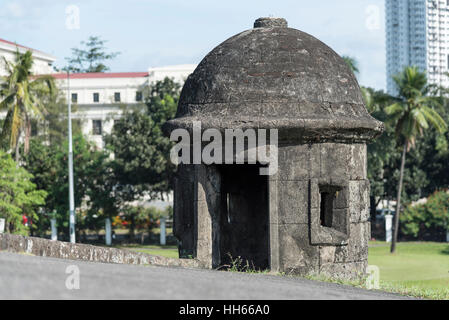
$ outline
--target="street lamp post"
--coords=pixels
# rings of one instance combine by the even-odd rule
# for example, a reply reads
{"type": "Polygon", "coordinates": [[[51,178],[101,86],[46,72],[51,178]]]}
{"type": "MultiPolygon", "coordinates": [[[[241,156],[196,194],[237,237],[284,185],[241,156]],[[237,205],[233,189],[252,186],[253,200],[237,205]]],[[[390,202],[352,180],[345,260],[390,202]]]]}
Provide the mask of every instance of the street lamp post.
{"type": "Polygon", "coordinates": [[[72,136],[72,132],[71,111],[71,107],[70,84],[70,74],[67,70],[67,83],[68,115],[68,159],[69,181],[69,210],[70,218],[69,222],[70,242],[75,243],[76,242],[75,233],[75,219],[74,198],[74,193],[73,170],[73,159],[72,136]]]}

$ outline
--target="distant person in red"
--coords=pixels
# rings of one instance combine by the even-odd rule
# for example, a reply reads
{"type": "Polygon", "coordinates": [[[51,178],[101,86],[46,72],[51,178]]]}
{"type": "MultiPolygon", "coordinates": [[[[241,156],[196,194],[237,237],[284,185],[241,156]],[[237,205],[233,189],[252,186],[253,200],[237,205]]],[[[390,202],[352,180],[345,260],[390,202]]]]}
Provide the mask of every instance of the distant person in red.
{"type": "Polygon", "coordinates": [[[28,226],[28,217],[25,215],[23,215],[23,225],[28,226]]]}

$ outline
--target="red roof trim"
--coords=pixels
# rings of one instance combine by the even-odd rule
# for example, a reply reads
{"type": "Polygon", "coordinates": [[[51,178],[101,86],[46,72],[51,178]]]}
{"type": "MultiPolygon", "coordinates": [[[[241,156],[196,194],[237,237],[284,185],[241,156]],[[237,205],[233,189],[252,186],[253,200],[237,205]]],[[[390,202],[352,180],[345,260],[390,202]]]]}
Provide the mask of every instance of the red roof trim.
{"type": "Polygon", "coordinates": [[[45,54],[44,52],[31,48],[21,45],[18,44],[10,41],[6,40],[0,38],[0,42],[5,43],[11,45],[15,47],[19,47],[22,48],[36,52],[38,52],[44,54],[45,54]]]}
{"type": "MultiPolygon", "coordinates": [[[[104,78],[133,78],[146,77],[149,75],[148,72],[124,72],[120,73],[78,73],[70,74],[70,79],[83,79],[104,78]]],[[[67,79],[67,74],[65,73],[58,73],[56,74],[51,74],[52,77],[56,79],[67,79]]]]}

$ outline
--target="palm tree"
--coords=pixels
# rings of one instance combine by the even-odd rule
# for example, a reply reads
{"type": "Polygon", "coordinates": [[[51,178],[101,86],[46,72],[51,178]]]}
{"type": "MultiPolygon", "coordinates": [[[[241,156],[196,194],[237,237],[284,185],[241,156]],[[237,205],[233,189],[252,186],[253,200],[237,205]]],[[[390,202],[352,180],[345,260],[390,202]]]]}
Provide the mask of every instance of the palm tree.
{"type": "Polygon", "coordinates": [[[435,128],[441,133],[447,129],[446,123],[434,108],[439,106],[436,96],[427,94],[431,88],[427,83],[427,79],[425,73],[419,71],[417,67],[406,67],[401,73],[393,77],[395,83],[399,91],[397,99],[399,100],[385,109],[385,110],[390,119],[403,146],[400,170],[400,175],[397,193],[397,201],[396,212],[394,220],[394,232],[391,247],[391,253],[395,252],[399,228],[400,205],[406,154],[415,144],[416,138],[432,125],[435,128]]]}
{"type": "Polygon", "coordinates": [[[3,100],[0,101],[0,111],[7,111],[0,137],[0,141],[5,148],[10,150],[15,149],[17,163],[19,159],[19,139],[23,130],[25,134],[24,152],[27,153],[29,148],[29,139],[31,135],[31,119],[34,117],[41,117],[45,110],[40,98],[42,94],[54,92],[54,80],[49,76],[44,76],[37,78],[33,77],[31,73],[31,68],[33,64],[32,52],[30,50],[21,55],[17,50],[14,64],[2,58],[7,72],[7,76],[2,78],[0,86],[0,96],[3,100]]]}
{"type": "Polygon", "coordinates": [[[343,59],[349,67],[354,74],[359,74],[359,70],[358,63],[356,59],[352,57],[344,55],[345,56],[342,56],[343,59]]]}

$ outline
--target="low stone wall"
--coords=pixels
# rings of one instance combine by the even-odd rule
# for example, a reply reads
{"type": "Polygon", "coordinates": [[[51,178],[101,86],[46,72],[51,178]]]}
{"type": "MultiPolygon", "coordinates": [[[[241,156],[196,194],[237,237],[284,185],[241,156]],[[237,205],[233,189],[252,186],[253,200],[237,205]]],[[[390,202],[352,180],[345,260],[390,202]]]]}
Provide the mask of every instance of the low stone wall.
{"type": "Polygon", "coordinates": [[[148,265],[163,266],[190,267],[197,268],[202,266],[198,260],[194,259],[181,259],[169,258],[126,250],[114,248],[96,246],[84,244],[75,244],[59,241],[54,241],[42,238],[28,237],[18,235],[6,234],[0,234],[0,251],[4,251],[18,253],[26,253],[38,256],[43,256],[55,258],[107,263],[148,265]]]}

